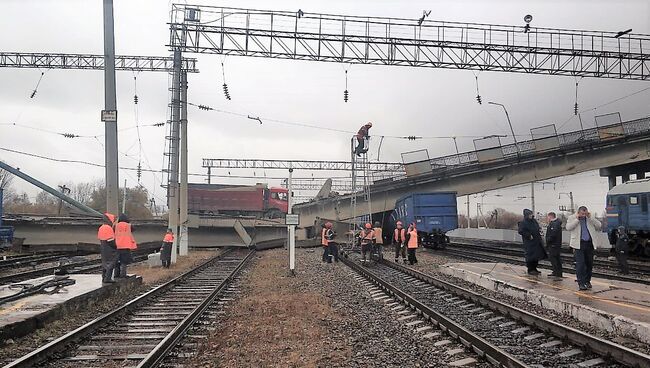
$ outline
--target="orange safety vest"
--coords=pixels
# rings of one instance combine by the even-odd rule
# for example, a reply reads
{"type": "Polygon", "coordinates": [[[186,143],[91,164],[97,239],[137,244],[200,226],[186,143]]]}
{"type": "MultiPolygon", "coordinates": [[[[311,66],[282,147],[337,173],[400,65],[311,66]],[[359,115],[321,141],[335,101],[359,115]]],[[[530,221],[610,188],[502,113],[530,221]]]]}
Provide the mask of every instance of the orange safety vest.
{"type": "Polygon", "coordinates": [[[410,236],[407,246],[410,249],[418,248],[418,238],[417,231],[418,230],[414,229],[409,232],[410,236]]]}
{"type": "Polygon", "coordinates": [[[373,231],[374,231],[374,235],[376,240],[376,244],[382,244],[383,246],[383,232],[382,228],[374,228],[373,231]]]}
{"type": "Polygon", "coordinates": [[[402,228],[403,229],[395,229],[394,232],[394,241],[395,241],[401,244],[402,243],[405,241],[406,233],[406,229],[402,228]]]}
{"type": "Polygon", "coordinates": [[[107,224],[103,224],[99,227],[98,231],[98,235],[97,236],[100,241],[109,241],[114,240],[115,236],[113,228],[109,225],[107,224]]]}
{"type": "Polygon", "coordinates": [[[361,241],[363,244],[367,244],[371,242],[374,239],[375,235],[374,231],[371,229],[372,230],[367,230],[365,229],[361,231],[361,241]]]}
{"type": "Polygon", "coordinates": [[[326,247],[327,246],[329,245],[329,241],[326,237],[327,231],[328,230],[327,228],[323,228],[321,234],[321,245],[326,247]]]}
{"type": "Polygon", "coordinates": [[[130,249],[132,250],[137,249],[137,245],[132,235],[131,230],[131,224],[126,222],[118,222],[115,226],[115,237],[116,245],[117,249],[130,249]]]}
{"type": "Polygon", "coordinates": [[[173,234],[169,233],[166,233],[164,237],[163,242],[173,243],[172,242],[174,241],[174,237],[173,234]]]}

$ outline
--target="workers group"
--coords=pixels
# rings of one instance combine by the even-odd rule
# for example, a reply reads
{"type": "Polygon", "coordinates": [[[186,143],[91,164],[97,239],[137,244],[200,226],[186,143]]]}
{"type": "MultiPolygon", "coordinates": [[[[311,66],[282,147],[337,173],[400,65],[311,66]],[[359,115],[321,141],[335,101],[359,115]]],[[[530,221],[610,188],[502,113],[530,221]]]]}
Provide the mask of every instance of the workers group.
{"type": "MultiPolygon", "coordinates": [[[[552,273],[547,276],[556,280],[562,280],[563,274],[561,256],[562,234],[562,224],[554,212],[547,213],[546,250],[543,245],[540,226],[535,219],[532,211],[525,209],[524,214],[524,220],[520,222],[518,231],[522,238],[525,250],[525,258],[528,274],[534,276],[541,274],[537,267],[540,260],[548,258],[552,266],[552,273]]],[[[594,250],[598,248],[607,248],[607,244],[600,244],[600,239],[595,235],[600,231],[602,226],[600,222],[592,217],[586,206],[580,206],[577,213],[568,217],[566,224],[566,230],[570,232],[570,238],[569,245],[574,255],[576,274],[576,279],[580,292],[592,289],[591,283],[593,266],[594,250]]],[[[627,235],[623,226],[609,233],[609,241],[615,251],[621,273],[626,274],[630,272],[627,263],[627,254],[629,250],[627,235]]]]}
{"type": "Polygon", "coordinates": [[[98,238],[100,241],[100,250],[102,262],[102,283],[111,283],[115,282],[114,278],[123,278],[127,276],[127,265],[133,262],[132,251],[137,250],[137,244],[133,236],[130,221],[126,215],[121,213],[117,219],[114,214],[105,213],[103,217],[103,222],[98,231],[98,238]]]}
{"type": "MultiPolygon", "coordinates": [[[[395,262],[399,263],[400,254],[404,264],[408,263],[413,265],[418,263],[416,252],[419,240],[415,223],[410,224],[408,230],[404,229],[402,221],[398,221],[392,237],[392,243],[394,246],[395,262]]],[[[379,260],[383,259],[383,250],[384,240],[383,231],[380,223],[375,221],[374,226],[367,222],[357,235],[361,253],[361,263],[369,262],[369,254],[376,254],[379,260]]],[[[321,232],[321,244],[323,247],[322,261],[327,263],[338,262],[339,255],[338,244],[334,241],[335,233],[332,228],[332,223],[328,222],[323,225],[321,232]]]]}

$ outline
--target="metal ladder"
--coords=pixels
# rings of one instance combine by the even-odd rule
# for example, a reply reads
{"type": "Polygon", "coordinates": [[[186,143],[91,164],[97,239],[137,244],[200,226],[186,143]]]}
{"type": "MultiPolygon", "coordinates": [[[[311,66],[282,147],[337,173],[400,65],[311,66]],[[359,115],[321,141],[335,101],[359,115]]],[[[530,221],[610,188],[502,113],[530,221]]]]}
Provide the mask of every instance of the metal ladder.
{"type": "MultiPolygon", "coordinates": [[[[365,214],[363,210],[358,211],[358,192],[362,192],[363,200],[367,205],[368,222],[372,222],[372,212],[370,198],[370,188],[371,182],[367,150],[359,156],[356,155],[355,148],[357,143],[356,136],[353,136],[351,143],[351,165],[352,177],[351,216],[349,224],[349,230],[352,235],[349,239],[348,247],[350,250],[354,249],[355,239],[354,235],[357,229],[356,225],[357,219],[357,214],[365,214]]],[[[365,143],[368,145],[369,141],[365,143]]]]}

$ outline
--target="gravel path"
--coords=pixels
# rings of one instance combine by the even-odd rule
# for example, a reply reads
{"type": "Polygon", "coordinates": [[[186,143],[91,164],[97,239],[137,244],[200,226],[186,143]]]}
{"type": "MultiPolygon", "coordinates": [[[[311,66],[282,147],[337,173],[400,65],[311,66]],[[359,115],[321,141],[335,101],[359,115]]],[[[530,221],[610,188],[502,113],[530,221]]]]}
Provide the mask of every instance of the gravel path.
{"type": "MultiPolygon", "coordinates": [[[[403,315],[391,310],[386,301],[375,300],[365,283],[352,271],[341,263],[322,264],[320,250],[297,249],[297,272],[295,277],[289,277],[287,271],[288,255],[286,250],[279,249],[261,252],[255,265],[242,284],[242,296],[231,308],[230,316],[208,339],[202,353],[192,365],[199,367],[240,367],[244,366],[291,367],[439,367],[468,356],[456,343],[437,343],[447,338],[443,334],[437,338],[423,338],[424,333],[416,333],[414,328],[406,325],[407,321],[397,321],[403,315]],[[455,349],[455,354],[448,354],[455,349]]],[[[473,366],[488,367],[488,363],[478,363],[473,366]]]]}
{"type": "Polygon", "coordinates": [[[49,342],[113,309],[117,306],[127,302],[149,290],[154,286],[172,278],[177,275],[190,269],[219,253],[212,251],[192,251],[188,257],[179,258],[179,262],[172,269],[150,268],[145,265],[135,265],[129,268],[129,273],[141,275],[143,279],[143,284],[135,289],[124,290],[110,298],[102,300],[89,306],[85,309],[76,312],[65,318],[54,321],[26,336],[10,341],[3,341],[0,347],[0,363],[4,363],[15,359],[49,342]]]}
{"type": "Polygon", "coordinates": [[[425,250],[418,250],[418,256],[419,264],[415,267],[418,271],[429,274],[441,279],[460,286],[480,293],[484,295],[501,301],[554,321],[589,333],[607,340],[612,341],[632,349],[646,353],[650,353],[650,346],[633,339],[617,336],[604,330],[599,329],[577,320],[571,316],[547,309],[541,307],[520,299],[486,289],[469,282],[438,272],[437,269],[440,265],[449,262],[457,262],[460,260],[444,255],[436,254],[435,251],[425,250]]]}

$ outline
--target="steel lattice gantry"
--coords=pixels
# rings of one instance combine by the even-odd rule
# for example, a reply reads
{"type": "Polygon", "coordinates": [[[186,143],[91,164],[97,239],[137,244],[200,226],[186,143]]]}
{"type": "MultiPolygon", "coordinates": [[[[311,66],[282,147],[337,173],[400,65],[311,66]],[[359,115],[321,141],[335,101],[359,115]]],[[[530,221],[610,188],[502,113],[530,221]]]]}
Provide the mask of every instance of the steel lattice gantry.
{"type": "Polygon", "coordinates": [[[532,27],[526,33],[524,26],[515,26],[429,21],[406,19],[346,16],[310,13],[183,5],[174,4],[170,26],[170,48],[197,53],[212,53],[246,56],[350,63],[463,69],[641,80],[648,80],[650,73],[650,35],[630,34],[617,38],[615,32],[538,28],[532,27]]]}
{"type": "MultiPolygon", "coordinates": [[[[104,55],[82,54],[42,53],[0,52],[0,68],[28,68],[51,69],[70,69],[93,70],[104,70],[104,55]]],[[[115,57],[115,70],[130,71],[171,72],[173,68],[173,57],[143,56],[122,55],[115,57]]],[[[183,58],[181,66],[182,70],[192,73],[198,73],[196,66],[196,59],[192,58],[183,58]]]]}
{"type": "MultiPolygon", "coordinates": [[[[295,160],[273,160],[251,159],[213,159],[203,158],[203,168],[220,169],[291,169],[341,171],[352,171],[352,164],[348,161],[317,161],[295,160]]],[[[393,174],[395,176],[404,175],[404,166],[400,163],[376,162],[369,162],[370,172],[393,174]]]]}
{"type": "MultiPolygon", "coordinates": [[[[315,179],[303,178],[297,179],[293,178],[292,181],[292,187],[298,191],[302,190],[309,191],[316,191],[320,190],[323,186],[327,180],[321,179],[315,179]]],[[[333,179],[331,189],[338,192],[344,192],[348,193],[352,191],[352,184],[350,179],[333,179]]],[[[282,186],[286,188],[289,186],[286,179],[282,180],[282,186]]]]}

